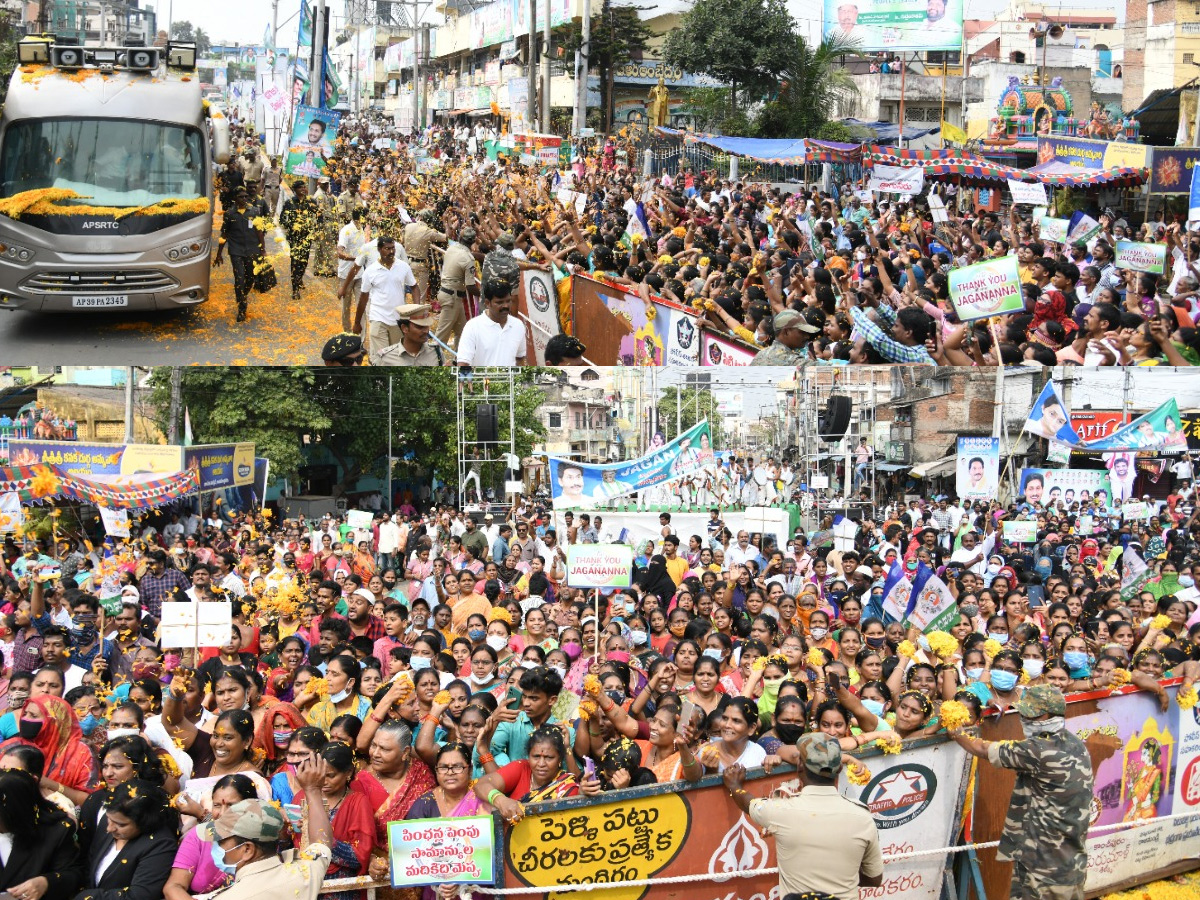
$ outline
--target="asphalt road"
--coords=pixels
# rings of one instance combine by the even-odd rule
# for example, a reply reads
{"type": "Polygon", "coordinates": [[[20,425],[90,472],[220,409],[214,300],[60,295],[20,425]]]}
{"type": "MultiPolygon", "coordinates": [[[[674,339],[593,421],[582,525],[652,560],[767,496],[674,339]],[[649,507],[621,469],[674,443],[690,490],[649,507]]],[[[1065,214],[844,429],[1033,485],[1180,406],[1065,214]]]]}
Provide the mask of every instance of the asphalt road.
{"type": "Polygon", "coordinates": [[[320,351],[326,339],[341,330],[341,308],[334,278],[314,278],[311,265],[299,303],[291,301],[287,256],[276,241],[271,256],[280,283],[270,294],[251,293],[247,322],[237,323],[231,268],[228,258],[213,274],[210,299],[199,307],[181,312],[153,313],[102,313],[46,315],[26,312],[0,312],[0,359],[7,365],[189,365],[271,365],[320,364],[320,351]]]}

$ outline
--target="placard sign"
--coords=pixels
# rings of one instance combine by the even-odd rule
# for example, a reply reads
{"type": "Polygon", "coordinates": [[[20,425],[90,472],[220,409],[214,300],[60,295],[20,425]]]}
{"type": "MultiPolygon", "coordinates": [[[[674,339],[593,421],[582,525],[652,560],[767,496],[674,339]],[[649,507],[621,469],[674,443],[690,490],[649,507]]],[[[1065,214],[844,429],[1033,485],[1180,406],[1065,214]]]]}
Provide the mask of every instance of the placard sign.
{"type": "Polygon", "coordinates": [[[1065,219],[1049,217],[1043,217],[1039,224],[1039,234],[1042,239],[1062,244],[1066,243],[1069,227],[1069,220],[1065,219]]]}
{"type": "Polygon", "coordinates": [[[965,267],[951,270],[949,274],[949,289],[952,302],[961,320],[966,321],[1023,311],[1024,304],[1017,258],[1013,256],[1006,256],[999,259],[989,260],[965,267]]]}
{"type": "Polygon", "coordinates": [[[1117,268],[1147,273],[1160,274],[1164,273],[1166,250],[1166,245],[1161,243],[1145,243],[1119,240],[1116,242],[1114,263],[1117,268]]]}
{"type": "Polygon", "coordinates": [[[573,588],[626,588],[632,585],[633,560],[632,548],[624,544],[572,544],[567,549],[567,585],[573,588]]]}
{"type": "Polygon", "coordinates": [[[415,887],[445,884],[468,884],[493,885],[496,880],[496,861],[503,859],[495,818],[489,814],[456,818],[420,819],[388,822],[388,850],[393,887],[415,887]]]}
{"type": "Polygon", "coordinates": [[[160,645],[164,648],[220,647],[229,643],[232,631],[232,603],[227,601],[212,601],[196,603],[189,602],[163,602],[160,624],[160,645]]]}
{"type": "Polygon", "coordinates": [[[1046,206],[1048,203],[1045,185],[1041,183],[1027,183],[1012,179],[1008,179],[1008,184],[1012,198],[1014,204],[1026,204],[1036,206],[1046,206]]]}
{"type": "Polygon", "coordinates": [[[1003,521],[1003,537],[1007,543],[1037,543],[1037,521],[1003,521]]]}

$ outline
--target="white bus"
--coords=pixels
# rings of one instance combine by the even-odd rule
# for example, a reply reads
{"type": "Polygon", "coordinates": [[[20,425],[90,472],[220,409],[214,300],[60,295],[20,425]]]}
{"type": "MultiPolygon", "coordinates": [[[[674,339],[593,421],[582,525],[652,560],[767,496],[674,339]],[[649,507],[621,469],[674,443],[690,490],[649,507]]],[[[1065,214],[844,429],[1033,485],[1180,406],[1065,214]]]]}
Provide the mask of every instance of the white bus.
{"type": "Polygon", "coordinates": [[[138,46],[98,47],[71,45],[46,34],[21,40],[18,59],[0,121],[0,308],[49,312],[180,309],[208,299],[213,218],[213,162],[225,163],[229,156],[228,121],[202,100],[193,44],[174,42],[163,48],[138,46]]]}

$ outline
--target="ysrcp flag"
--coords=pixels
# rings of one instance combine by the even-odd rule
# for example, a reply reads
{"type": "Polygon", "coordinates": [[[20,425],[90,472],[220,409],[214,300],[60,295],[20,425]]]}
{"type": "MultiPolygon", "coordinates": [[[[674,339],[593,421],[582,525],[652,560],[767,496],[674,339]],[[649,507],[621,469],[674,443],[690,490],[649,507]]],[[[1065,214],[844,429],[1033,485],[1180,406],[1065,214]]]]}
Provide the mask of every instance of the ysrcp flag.
{"type": "Polygon", "coordinates": [[[1122,451],[1155,450],[1163,452],[1181,452],[1187,449],[1186,434],[1183,429],[1176,400],[1171,398],[1156,409],[1143,415],[1107,436],[1083,443],[1080,450],[1115,452],[1122,451]]]}
{"type": "Polygon", "coordinates": [[[947,631],[958,615],[957,603],[944,582],[924,563],[919,563],[915,577],[913,577],[906,624],[917,628],[925,634],[936,630],[947,631]]]}
{"type": "Polygon", "coordinates": [[[1023,430],[1040,437],[1070,445],[1075,445],[1081,442],[1071,423],[1070,414],[1052,381],[1048,381],[1033,406],[1023,430]]]}
{"type": "MultiPolygon", "coordinates": [[[[589,464],[549,457],[552,498],[554,507],[561,509],[588,509],[613,498],[626,495],[664,482],[688,476],[715,462],[709,423],[705,420],[689,429],[669,444],[652,445],[649,453],[637,459],[621,463],[605,464],[589,464]]],[[[655,442],[662,440],[656,433],[655,442]]]]}
{"type": "Polygon", "coordinates": [[[999,462],[999,438],[960,437],[957,442],[956,479],[956,491],[959,499],[982,500],[991,500],[996,498],[998,484],[999,462]]]}

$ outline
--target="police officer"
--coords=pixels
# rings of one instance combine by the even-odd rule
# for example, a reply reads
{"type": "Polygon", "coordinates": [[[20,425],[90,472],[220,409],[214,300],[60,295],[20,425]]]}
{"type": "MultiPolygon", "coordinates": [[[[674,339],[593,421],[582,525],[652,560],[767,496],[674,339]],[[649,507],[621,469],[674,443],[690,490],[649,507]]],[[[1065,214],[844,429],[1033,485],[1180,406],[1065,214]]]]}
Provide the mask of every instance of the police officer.
{"type": "Polygon", "coordinates": [[[475,229],[465,226],[459,233],[457,240],[450,243],[444,256],[437,299],[438,315],[435,334],[438,340],[447,345],[461,336],[466,319],[463,301],[477,284],[475,274],[475,257],[471,251],[476,239],[475,229]]]}
{"type": "Polygon", "coordinates": [[[415,296],[418,303],[426,303],[429,283],[429,271],[428,262],[431,246],[435,243],[445,244],[448,237],[434,227],[438,220],[434,209],[422,210],[417,220],[406,225],[403,234],[403,246],[417,283],[415,296]]]}
{"type": "Polygon", "coordinates": [[[804,786],[797,797],[765,799],[753,798],[744,787],[745,768],[737,763],[725,769],[723,779],[734,801],[767,834],[775,837],[779,876],[779,895],[798,894],[831,900],[858,900],[860,886],[876,887],[882,884],[883,863],[877,828],[867,807],[840,794],[835,783],[842,766],[842,752],[837,739],[818,732],[804,735],[796,743],[804,786]]]}
{"type": "Polygon", "coordinates": [[[1015,770],[1017,776],[996,858],[1014,863],[1010,900],[1083,900],[1087,860],[1086,839],[1093,796],[1093,774],[1087,746],[1065,726],[1066,705],[1062,693],[1052,685],[1037,685],[1027,689],[1013,707],[1021,717],[1026,740],[992,743],[955,731],[951,737],[972,755],[988,760],[992,765],[1015,770]]]}

